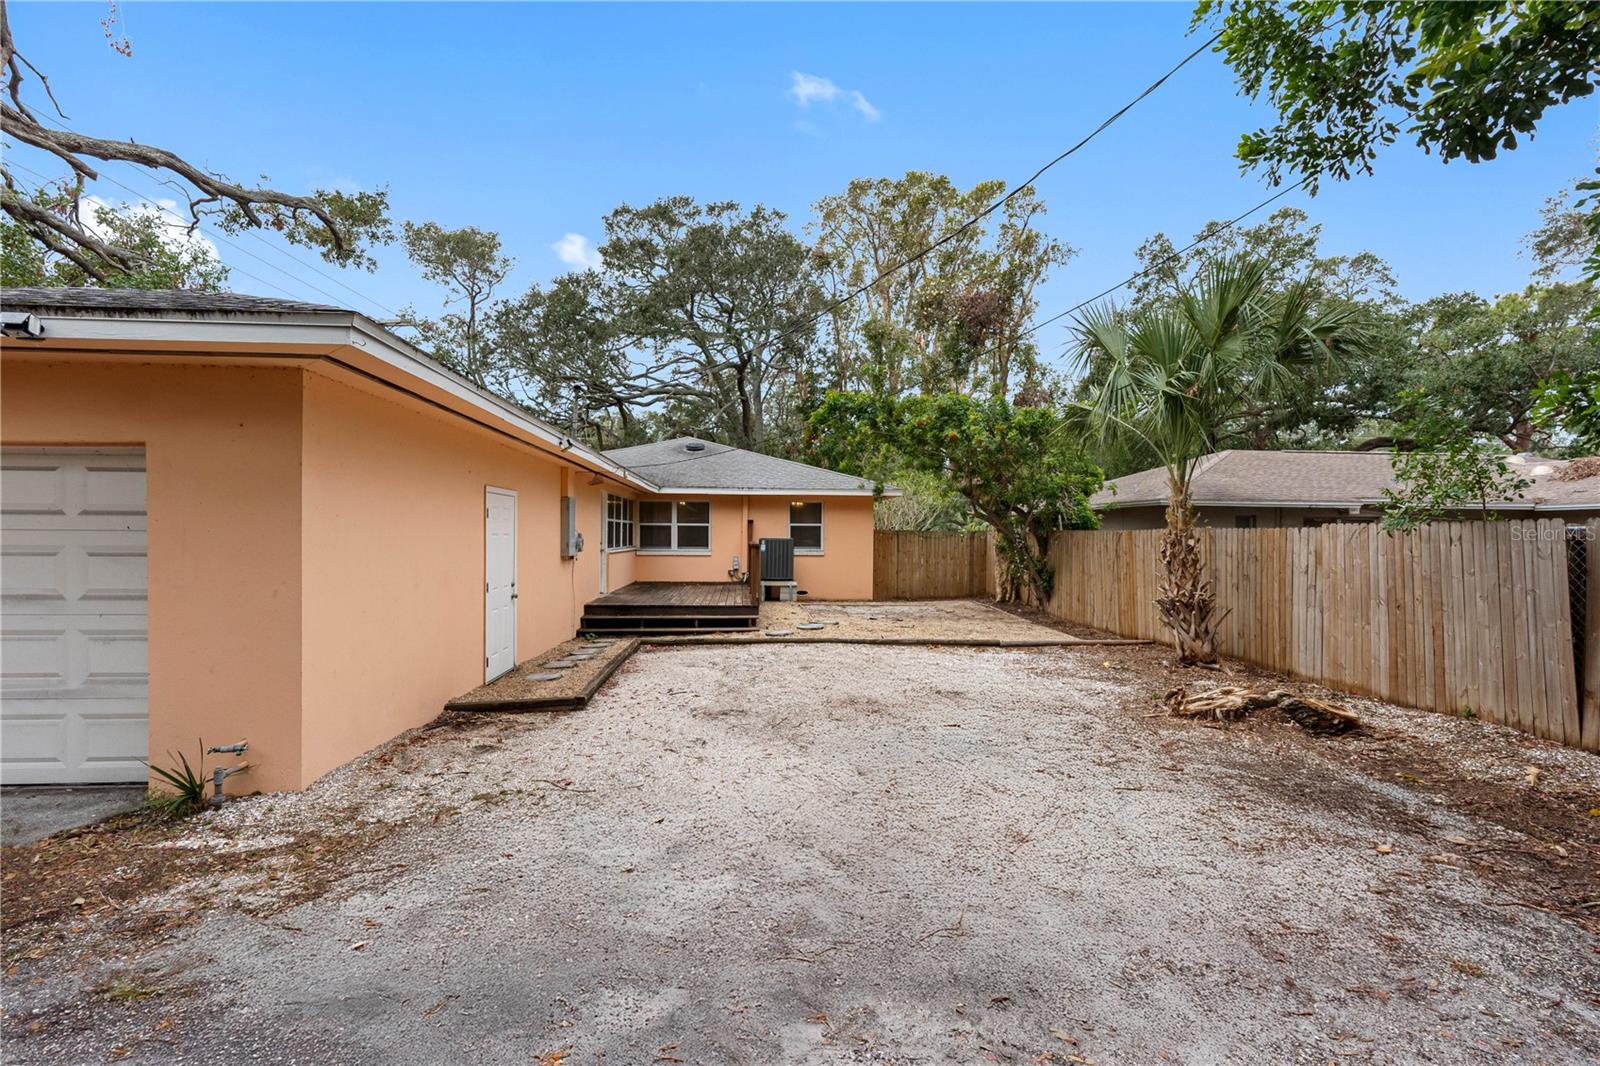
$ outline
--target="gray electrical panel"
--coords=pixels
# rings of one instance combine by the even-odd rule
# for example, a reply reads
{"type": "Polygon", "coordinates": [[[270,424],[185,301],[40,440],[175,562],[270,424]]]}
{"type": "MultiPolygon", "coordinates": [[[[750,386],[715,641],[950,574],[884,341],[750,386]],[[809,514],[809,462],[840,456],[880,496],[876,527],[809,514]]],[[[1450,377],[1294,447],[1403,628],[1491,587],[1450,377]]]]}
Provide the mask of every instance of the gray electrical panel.
{"type": "Polygon", "coordinates": [[[562,497],[560,510],[561,520],[560,525],[561,547],[561,558],[574,558],[584,549],[584,539],[577,527],[577,500],[572,497],[562,497]]]}

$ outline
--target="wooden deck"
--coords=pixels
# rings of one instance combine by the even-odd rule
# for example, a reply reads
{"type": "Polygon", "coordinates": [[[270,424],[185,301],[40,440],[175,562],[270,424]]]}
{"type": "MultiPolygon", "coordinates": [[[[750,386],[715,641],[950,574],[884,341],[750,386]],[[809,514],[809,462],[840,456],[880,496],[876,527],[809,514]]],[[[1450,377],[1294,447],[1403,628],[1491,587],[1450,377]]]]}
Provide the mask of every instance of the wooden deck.
{"type": "Polygon", "coordinates": [[[751,598],[750,586],[746,582],[636,582],[597,598],[585,605],[580,631],[600,633],[663,634],[749,630],[757,625],[759,607],[751,598]]]}
{"type": "Polygon", "coordinates": [[[726,581],[722,582],[635,582],[590,602],[587,607],[750,607],[749,587],[743,582],[726,581]]]}

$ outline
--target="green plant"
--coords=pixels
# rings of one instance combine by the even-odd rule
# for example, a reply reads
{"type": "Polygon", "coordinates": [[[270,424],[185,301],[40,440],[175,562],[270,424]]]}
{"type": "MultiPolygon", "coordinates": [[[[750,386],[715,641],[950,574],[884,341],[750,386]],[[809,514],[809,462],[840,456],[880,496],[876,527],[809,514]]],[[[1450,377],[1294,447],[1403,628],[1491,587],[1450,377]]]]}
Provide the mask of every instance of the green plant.
{"type": "Polygon", "coordinates": [[[152,773],[172,788],[172,792],[152,791],[149,802],[152,807],[169,817],[181,817],[195,813],[204,808],[206,801],[206,780],[204,776],[204,746],[202,741],[200,746],[202,754],[198,771],[193,767],[182,753],[169,752],[169,756],[177,760],[176,765],[169,767],[150,766],[152,773]]]}
{"type": "Polygon", "coordinates": [[[1211,663],[1217,659],[1214,588],[1205,573],[1190,486],[1200,461],[1260,412],[1307,388],[1338,355],[1364,352],[1370,342],[1355,313],[1347,306],[1324,307],[1305,281],[1276,290],[1269,283],[1267,262],[1256,258],[1224,257],[1207,264],[1171,298],[1130,317],[1105,304],[1084,313],[1077,320],[1080,369],[1101,375],[1074,409],[1104,439],[1128,438],[1143,445],[1166,470],[1169,498],[1160,554],[1164,574],[1155,599],[1162,621],[1173,633],[1182,664],[1211,663]]]}
{"type": "Polygon", "coordinates": [[[1501,518],[1492,505],[1520,499],[1534,483],[1505,461],[1505,453],[1496,445],[1487,444],[1463,434],[1409,451],[1395,453],[1390,460],[1398,488],[1384,490],[1382,526],[1386,531],[1408,533],[1429,522],[1447,520],[1469,510],[1476,510],[1484,521],[1501,518]]]}
{"type": "Polygon", "coordinates": [[[126,1003],[160,995],[161,990],[153,986],[147,985],[132,979],[118,977],[97,990],[112,1000],[126,1003]]]}
{"type": "Polygon", "coordinates": [[[882,470],[914,471],[933,479],[995,531],[999,568],[997,598],[1041,605],[1048,601],[1054,579],[1047,557],[1049,536],[1057,530],[1095,527],[1096,519],[1086,501],[1102,482],[1100,470],[1087,461],[1055,409],[1014,404],[1000,396],[972,396],[951,392],[897,398],[881,389],[870,393],[830,392],[807,422],[811,454],[826,465],[872,477],[882,470]]]}

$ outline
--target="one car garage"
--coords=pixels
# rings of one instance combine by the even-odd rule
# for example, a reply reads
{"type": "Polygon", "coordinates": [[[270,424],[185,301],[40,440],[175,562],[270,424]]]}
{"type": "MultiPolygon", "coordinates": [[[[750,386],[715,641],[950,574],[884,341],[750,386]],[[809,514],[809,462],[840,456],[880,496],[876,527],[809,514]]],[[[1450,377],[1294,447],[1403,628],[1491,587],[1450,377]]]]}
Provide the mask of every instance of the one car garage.
{"type": "Polygon", "coordinates": [[[71,784],[145,781],[149,727],[146,482],[144,451],[137,449],[74,449],[10,448],[0,451],[0,673],[0,782],[7,784],[71,784]]]}

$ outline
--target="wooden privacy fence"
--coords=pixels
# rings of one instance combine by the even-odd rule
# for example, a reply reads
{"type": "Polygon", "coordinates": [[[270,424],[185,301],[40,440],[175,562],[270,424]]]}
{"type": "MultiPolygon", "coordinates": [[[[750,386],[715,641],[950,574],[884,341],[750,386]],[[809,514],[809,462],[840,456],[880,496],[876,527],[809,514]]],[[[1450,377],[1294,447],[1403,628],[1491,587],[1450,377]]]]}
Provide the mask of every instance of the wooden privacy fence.
{"type": "MultiPolygon", "coordinates": [[[[1221,653],[1291,675],[1394,702],[1448,713],[1466,713],[1569,745],[1600,749],[1600,518],[1570,533],[1559,520],[1436,523],[1408,535],[1384,533],[1374,524],[1330,524],[1314,528],[1203,529],[1202,549],[1217,596],[1221,653]]],[[[1153,603],[1159,578],[1159,530],[1069,532],[1055,535],[1050,554],[1057,577],[1048,610],[1056,617],[1126,635],[1169,641],[1153,603]]]]}
{"type": "Polygon", "coordinates": [[[934,599],[992,595],[994,590],[992,535],[988,533],[961,533],[876,530],[874,536],[873,599],[934,599]]]}

